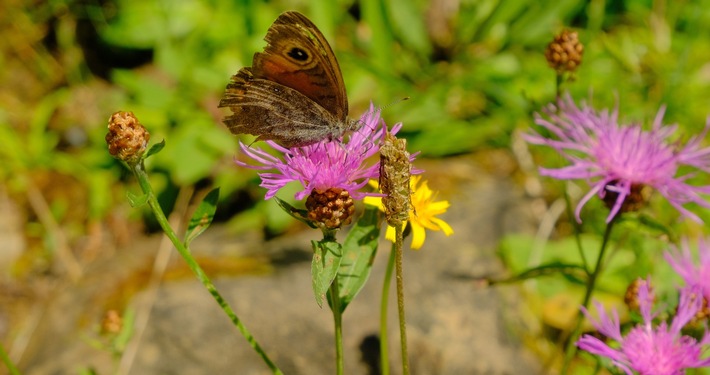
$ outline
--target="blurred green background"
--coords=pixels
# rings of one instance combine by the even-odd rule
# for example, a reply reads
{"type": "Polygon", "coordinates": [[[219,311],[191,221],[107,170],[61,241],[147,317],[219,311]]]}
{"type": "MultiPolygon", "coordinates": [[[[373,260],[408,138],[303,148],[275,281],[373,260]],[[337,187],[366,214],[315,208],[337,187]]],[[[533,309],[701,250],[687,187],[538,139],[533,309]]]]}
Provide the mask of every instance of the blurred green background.
{"type": "MultiPolygon", "coordinates": [[[[662,104],[667,105],[666,123],[680,122],[683,138],[701,129],[710,110],[710,1],[449,0],[275,1],[180,0],[48,1],[6,0],[2,3],[0,54],[0,196],[17,218],[24,245],[10,272],[17,278],[51,271],[62,245],[81,259],[88,259],[108,236],[118,242],[128,234],[156,228],[148,215],[127,206],[126,189],[137,189],[131,176],[107,152],[104,139],[109,114],[119,110],[133,111],[150,132],[152,141],[166,140],[167,148],[147,163],[153,183],[167,212],[171,210],[181,189],[194,188],[198,195],[214,186],[222,187],[217,220],[228,221],[234,231],[258,228],[271,237],[287,231],[292,221],[275,206],[262,201],[264,194],[253,171],[233,166],[237,141],[220,122],[226,112],[216,107],[230,76],[251,62],[253,53],[262,49],[265,32],[281,11],[296,9],[310,17],[331,43],[341,64],[351,106],[351,117],[358,118],[371,103],[383,107],[386,123],[404,122],[402,133],[409,141],[410,151],[420,151],[424,159],[509,149],[515,131],[530,128],[533,113],[555,98],[555,72],[548,67],[542,52],[554,35],[566,27],[578,31],[585,46],[584,60],[573,81],[563,85],[578,99],[593,97],[596,107],[620,105],[623,119],[650,122],[662,104]]],[[[541,165],[561,165],[550,151],[533,149],[541,165]]],[[[549,196],[559,195],[562,185],[550,183],[549,196]]],[[[666,210],[669,223],[677,214],[666,210]]]]}

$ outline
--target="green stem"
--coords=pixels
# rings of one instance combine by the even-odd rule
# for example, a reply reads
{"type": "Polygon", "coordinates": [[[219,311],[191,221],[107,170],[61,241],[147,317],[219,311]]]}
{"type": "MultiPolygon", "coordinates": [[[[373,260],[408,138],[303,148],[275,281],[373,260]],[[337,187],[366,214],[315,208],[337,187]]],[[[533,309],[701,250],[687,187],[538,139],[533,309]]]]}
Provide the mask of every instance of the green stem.
{"type": "Polygon", "coordinates": [[[395,249],[395,245],[393,243],[386,270],[383,283],[381,300],[380,321],[380,370],[381,375],[389,375],[390,371],[389,366],[388,341],[387,328],[387,319],[389,292],[394,267],[396,250],[395,249]]]}
{"type": "Polygon", "coordinates": [[[409,369],[407,343],[407,339],[405,315],[404,295],[403,268],[402,260],[403,256],[403,229],[401,224],[395,227],[396,236],[395,249],[395,260],[397,295],[399,319],[402,362],[402,375],[409,375],[409,369]]]}
{"type": "MultiPolygon", "coordinates": [[[[582,305],[584,309],[588,308],[595,285],[602,268],[604,255],[608,245],[612,229],[616,221],[617,215],[607,224],[594,270],[589,276],[587,280],[585,293],[582,305]]],[[[578,313],[576,325],[566,345],[566,353],[561,374],[566,374],[569,366],[577,351],[577,348],[575,344],[580,334],[584,315],[580,309],[578,313]]]]}
{"type": "Polygon", "coordinates": [[[342,313],[340,305],[339,289],[337,275],[335,279],[331,284],[329,289],[332,303],[332,309],[335,328],[335,337],[336,359],[336,372],[338,375],[342,375],[344,370],[343,350],[342,333],[342,313]]]}
{"type": "Polygon", "coordinates": [[[147,197],[147,201],[162,229],[198,279],[210,293],[250,345],[268,366],[274,374],[283,375],[281,371],[270,359],[232,309],[217,290],[212,282],[192,256],[189,250],[174,232],[160,206],[150,184],[142,161],[131,168],[136,177],[143,192],[147,197]]]}
{"type": "Polygon", "coordinates": [[[574,231],[574,236],[576,244],[577,249],[583,264],[584,269],[588,274],[589,266],[586,257],[584,253],[581,241],[581,228],[580,224],[576,220],[574,212],[572,208],[572,204],[567,190],[565,189],[564,197],[566,205],[567,214],[572,224],[574,231]]]}
{"type": "Polygon", "coordinates": [[[2,344],[0,344],[0,357],[2,361],[6,366],[9,372],[9,374],[14,375],[20,375],[20,372],[14,364],[6,352],[2,344]]]}
{"type": "Polygon", "coordinates": [[[561,98],[562,90],[562,86],[564,78],[562,73],[556,72],[556,101],[557,101],[561,98]]]}

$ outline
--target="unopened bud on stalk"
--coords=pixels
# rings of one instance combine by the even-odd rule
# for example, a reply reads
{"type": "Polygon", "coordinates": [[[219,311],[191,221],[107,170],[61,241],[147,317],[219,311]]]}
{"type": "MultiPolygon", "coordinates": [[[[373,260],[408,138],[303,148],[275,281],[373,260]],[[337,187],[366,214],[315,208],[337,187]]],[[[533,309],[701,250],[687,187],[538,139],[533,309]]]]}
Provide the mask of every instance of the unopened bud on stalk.
{"type": "Polygon", "coordinates": [[[584,50],[583,44],[579,41],[577,32],[568,30],[564,30],[554,37],[553,41],[549,43],[545,51],[545,56],[549,66],[556,70],[558,74],[566,72],[574,72],[582,62],[582,58],[584,50]]]}
{"type": "Polygon", "coordinates": [[[322,228],[331,229],[336,229],[351,222],[355,210],[354,201],[347,190],[339,188],[331,188],[324,191],[313,190],[306,200],[306,207],[308,211],[308,218],[322,228]]]}
{"type": "Polygon", "coordinates": [[[111,155],[125,162],[130,165],[135,165],[140,160],[146,149],[150,135],[143,125],[137,119],[132,112],[119,112],[113,114],[109,120],[108,129],[109,131],[105,138],[111,155]]]}

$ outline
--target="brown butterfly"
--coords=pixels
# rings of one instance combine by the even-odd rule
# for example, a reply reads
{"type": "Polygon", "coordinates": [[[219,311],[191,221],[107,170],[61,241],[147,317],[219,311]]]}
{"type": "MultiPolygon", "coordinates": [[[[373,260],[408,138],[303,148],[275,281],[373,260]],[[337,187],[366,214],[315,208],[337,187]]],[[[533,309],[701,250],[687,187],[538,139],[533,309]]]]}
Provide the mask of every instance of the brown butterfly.
{"type": "Polygon", "coordinates": [[[254,53],[252,67],[244,67],[232,78],[218,107],[229,107],[233,114],[225,118],[224,122],[233,134],[251,134],[257,136],[257,140],[272,140],[285,147],[305,146],[326,139],[338,138],[346,131],[355,129],[357,122],[348,118],[348,104],[345,87],[339,65],[333,52],[324,36],[310,20],[298,12],[290,11],[280,15],[270,27],[265,38],[267,45],[262,52],[254,53]]]}

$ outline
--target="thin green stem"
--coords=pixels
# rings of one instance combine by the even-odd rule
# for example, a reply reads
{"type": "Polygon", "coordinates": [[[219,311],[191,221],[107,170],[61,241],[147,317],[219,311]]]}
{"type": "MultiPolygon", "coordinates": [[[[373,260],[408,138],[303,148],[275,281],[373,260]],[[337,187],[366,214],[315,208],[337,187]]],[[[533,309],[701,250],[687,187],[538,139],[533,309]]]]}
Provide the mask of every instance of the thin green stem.
{"type": "Polygon", "coordinates": [[[401,223],[395,227],[396,236],[395,249],[395,260],[396,278],[397,294],[400,334],[402,361],[402,375],[409,375],[409,369],[407,343],[404,297],[403,264],[402,260],[403,256],[403,229],[401,223]]]}
{"type": "Polygon", "coordinates": [[[393,243],[384,277],[382,290],[380,316],[380,371],[381,375],[389,375],[390,371],[389,366],[388,341],[387,326],[387,319],[389,292],[394,267],[396,250],[395,249],[395,245],[393,243]]]}
{"type": "MultiPolygon", "coordinates": [[[[594,269],[587,279],[585,295],[583,299],[582,306],[587,309],[598,278],[602,269],[604,256],[608,245],[611,233],[617,218],[616,215],[607,225],[604,234],[598,257],[594,269]]],[[[570,364],[577,352],[577,348],[575,344],[580,334],[580,333],[584,316],[580,308],[575,327],[566,345],[566,350],[564,364],[563,362],[562,374],[566,374],[570,364]]]]}
{"type": "Polygon", "coordinates": [[[340,305],[339,289],[337,275],[335,279],[331,284],[329,289],[331,297],[333,317],[334,321],[335,333],[336,363],[336,372],[338,375],[342,375],[344,370],[343,348],[342,335],[342,313],[340,305]]]}
{"type": "Polygon", "coordinates": [[[562,73],[556,72],[556,100],[558,100],[561,98],[562,90],[562,86],[564,79],[564,77],[562,73]]]}
{"type": "Polygon", "coordinates": [[[272,370],[273,374],[283,374],[279,368],[273,363],[232,309],[217,290],[212,282],[192,256],[189,250],[178,237],[170,225],[158,202],[150,184],[142,162],[130,167],[131,168],[139,183],[143,192],[147,197],[147,201],[163,231],[173,244],[198,279],[208,291],[237,328],[250,345],[268,366],[272,370]]]}
{"type": "Polygon", "coordinates": [[[14,364],[6,352],[3,345],[0,342],[0,357],[2,361],[6,366],[9,372],[9,374],[14,375],[20,375],[20,372],[14,364]]]}
{"type": "Polygon", "coordinates": [[[589,273],[589,267],[588,262],[584,253],[581,241],[581,228],[575,217],[573,212],[571,200],[569,196],[568,191],[565,189],[564,197],[566,205],[566,210],[571,222],[574,229],[574,236],[578,252],[582,261],[585,272],[589,273]]]}

